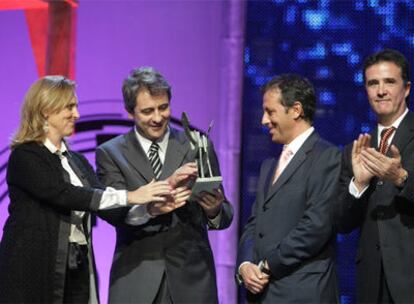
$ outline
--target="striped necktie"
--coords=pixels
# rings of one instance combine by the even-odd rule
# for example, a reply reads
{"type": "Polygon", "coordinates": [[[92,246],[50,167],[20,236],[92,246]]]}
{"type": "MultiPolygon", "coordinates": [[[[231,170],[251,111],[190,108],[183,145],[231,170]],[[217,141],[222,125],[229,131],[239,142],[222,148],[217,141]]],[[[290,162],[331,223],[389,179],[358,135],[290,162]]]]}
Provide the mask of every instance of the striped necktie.
{"type": "Polygon", "coordinates": [[[154,177],[155,176],[157,180],[161,174],[162,166],[162,164],[158,153],[159,147],[159,146],[157,143],[153,142],[150,147],[148,155],[148,157],[154,173],[154,177]]]}
{"type": "Polygon", "coordinates": [[[395,127],[389,127],[391,128],[386,128],[382,130],[381,134],[381,138],[379,148],[379,152],[385,155],[387,153],[388,149],[388,141],[390,137],[393,133],[395,131],[395,127]]]}

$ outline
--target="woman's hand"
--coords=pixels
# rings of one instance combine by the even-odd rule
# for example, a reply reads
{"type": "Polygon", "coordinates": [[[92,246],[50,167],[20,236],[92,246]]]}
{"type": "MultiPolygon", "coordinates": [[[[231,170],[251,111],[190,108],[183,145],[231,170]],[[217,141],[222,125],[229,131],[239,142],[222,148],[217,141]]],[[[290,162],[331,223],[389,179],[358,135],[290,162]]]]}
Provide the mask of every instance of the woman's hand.
{"type": "Polygon", "coordinates": [[[135,204],[139,205],[146,204],[152,202],[167,202],[167,196],[172,195],[172,188],[167,181],[157,181],[153,180],[148,184],[140,187],[133,191],[129,191],[127,194],[127,202],[130,204],[135,204]]]}

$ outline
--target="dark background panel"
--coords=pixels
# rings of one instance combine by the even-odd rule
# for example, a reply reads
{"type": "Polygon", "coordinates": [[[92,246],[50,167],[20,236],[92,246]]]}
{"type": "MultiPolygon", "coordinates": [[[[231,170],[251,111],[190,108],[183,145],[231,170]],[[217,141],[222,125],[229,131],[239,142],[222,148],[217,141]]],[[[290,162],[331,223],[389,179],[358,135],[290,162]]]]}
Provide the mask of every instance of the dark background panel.
{"type": "MultiPolygon", "coordinates": [[[[276,0],[272,1],[251,1],[247,3],[246,29],[244,61],[244,75],[242,143],[242,167],[240,225],[241,230],[248,219],[254,199],[260,164],[267,157],[278,157],[281,147],[272,143],[266,129],[261,127],[262,103],[260,87],[275,75],[283,73],[298,73],[305,76],[314,84],[318,98],[318,108],[315,119],[315,127],[323,137],[341,147],[350,142],[361,132],[368,132],[375,124],[375,117],[369,107],[362,82],[361,64],[366,56],[385,47],[398,49],[411,60],[414,54],[414,24],[413,19],[414,5],[413,1],[345,1],[313,0],[291,1],[276,0]]],[[[341,303],[355,303],[354,257],[358,232],[356,231],[349,235],[338,235],[337,240],[337,253],[341,298],[341,303]]]]}

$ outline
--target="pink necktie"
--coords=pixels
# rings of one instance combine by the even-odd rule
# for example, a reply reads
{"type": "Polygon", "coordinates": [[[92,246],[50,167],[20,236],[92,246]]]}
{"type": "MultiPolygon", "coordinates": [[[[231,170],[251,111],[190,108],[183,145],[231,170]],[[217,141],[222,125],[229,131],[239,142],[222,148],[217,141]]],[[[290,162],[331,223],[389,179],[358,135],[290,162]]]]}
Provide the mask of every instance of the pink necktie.
{"type": "Polygon", "coordinates": [[[273,183],[274,184],[277,180],[286,166],[290,157],[294,154],[293,153],[288,147],[287,149],[287,145],[284,145],[283,148],[282,152],[279,159],[276,171],[274,176],[273,183]]]}

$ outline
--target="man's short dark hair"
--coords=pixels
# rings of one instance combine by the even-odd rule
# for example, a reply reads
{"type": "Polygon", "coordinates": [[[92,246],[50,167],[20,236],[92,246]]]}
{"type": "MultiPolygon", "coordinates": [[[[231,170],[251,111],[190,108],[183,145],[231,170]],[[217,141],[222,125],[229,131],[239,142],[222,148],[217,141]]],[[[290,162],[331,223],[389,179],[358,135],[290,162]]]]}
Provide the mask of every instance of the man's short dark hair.
{"type": "Polygon", "coordinates": [[[369,56],[364,60],[363,70],[364,84],[366,80],[366,76],[365,74],[367,69],[372,66],[379,63],[384,62],[391,62],[398,66],[401,70],[401,75],[405,85],[410,82],[409,69],[409,65],[408,61],[404,55],[398,51],[394,49],[384,49],[374,54],[369,56]]]}
{"type": "Polygon", "coordinates": [[[129,76],[125,79],[123,83],[122,90],[124,101],[125,108],[129,113],[133,113],[136,105],[136,99],[139,93],[146,90],[150,93],[151,96],[158,96],[162,95],[167,94],[169,100],[171,100],[171,87],[164,77],[157,71],[151,67],[141,67],[135,69],[130,72],[129,76]]]}
{"type": "Polygon", "coordinates": [[[313,122],[314,115],[316,108],[316,100],[315,91],[313,86],[309,80],[297,74],[282,74],[274,77],[267,83],[262,87],[262,93],[264,94],[269,91],[279,89],[281,93],[281,101],[282,105],[288,108],[292,107],[297,100],[302,104],[304,114],[303,119],[311,123],[313,122]]]}

